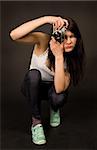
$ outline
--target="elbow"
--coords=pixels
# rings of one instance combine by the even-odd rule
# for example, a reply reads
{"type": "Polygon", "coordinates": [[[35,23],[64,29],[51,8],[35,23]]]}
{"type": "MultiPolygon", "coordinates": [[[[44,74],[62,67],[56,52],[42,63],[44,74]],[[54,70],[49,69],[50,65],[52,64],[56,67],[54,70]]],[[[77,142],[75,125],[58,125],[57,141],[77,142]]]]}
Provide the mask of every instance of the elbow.
{"type": "Polygon", "coordinates": [[[62,92],[62,90],[56,90],[57,95],[58,94],[62,92]]]}
{"type": "Polygon", "coordinates": [[[64,85],[66,86],[56,87],[55,86],[55,90],[57,94],[58,94],[65,91],[68,87],[70,85],[64,85]]]}
{"type": "Polygon", "coordinates": [[[13,30],[12,32],[11,30],[10,35],[11,39],[13,40],[17,40],[16,36],[13,30]]]}
{"type": "Polygon", "coordinates": [[[56,93],[58,94],[64,91],[64,88],[55,88],[56,93]]]}

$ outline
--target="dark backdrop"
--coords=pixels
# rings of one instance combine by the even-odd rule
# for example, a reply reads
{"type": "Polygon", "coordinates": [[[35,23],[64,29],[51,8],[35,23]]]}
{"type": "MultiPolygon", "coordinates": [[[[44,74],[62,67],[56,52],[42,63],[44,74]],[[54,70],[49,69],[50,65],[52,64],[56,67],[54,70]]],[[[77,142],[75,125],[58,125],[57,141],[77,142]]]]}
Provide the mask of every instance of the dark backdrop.
{"type": "MultiPolygon", "coordinates": [[[[79,87],[78,86],[79,92],[81,87],[84,91],[84,100],[87,101],[87,97],[90,98],[90,96],[94,97],[96,90],[97,78],[96,80],[97,71],[96,67],[97,53],[97,22],[97,2],[57,2],[28,2],[24,1],[26,2],[2,2],[2,16],[1,21],[2,29],[1,27],[2,39],[2,71],[1,69],[2,77],[2,95],[4,99],[13,100],[13,101],[18,100],[19,100],[20,95],[19,94],[19,86],[24,74],[26,71],[29,63],[29,59],[32,47],[32,45],[28,46],[28,45],[17,44],[17,43],[12,41],[9,36],[9,32],[14,28],[22,23],[37,17],[45,15],[57,15],[61,14],[65,16],[69,16],[75,19],[75,20],[78,24],[83,38],[85,48],[87,59],[87,66],[85,76],[85,80],[83,84],[79,87]]],[[[49,28],[49,26],[47,26],[47,30],[45,25],[44,30],[44,31],[48,32],[49,28]]],[[[80,92],[81,94],[82,96],[83,92],[80,92]]]]}
{"type": "MultiPolygon", "coordinates": [[[[15,2],[9,1],[10,2],[1,2],[1,36],[2,34],[1,42],[2,46],[1,53],[1,81],[2,115],[2,129],[7,127],[12,123],[18,121],[17,115],[21,117],[23,113],[28,111],[27,107],[22,108],[25,102],[24,98],[20,91],[21,83],[28,68],[29,60],[31,52],[32,45],[23,45],[15,42],[10,39],[9,34],[10,31],[17,26],[29,20],[45,15],[60,15],[69,16],[73,18],[77,22],[81,32],[83,38],[87,61],[86,69],[84,78],[79,85],[71,90],[68,102],[72,105],[69,105],[69,110],[66,106],[65,111],[67,108],[67,113],[71,113],[75,110],[75,114],[79,113],[79,114],[84,112],[86,116],[91,116],[91,120],[93,119],[94,130],[93,133],[95,133],[96,117],[96,108],[97,100],[96,96],[97,94],[96,90],[97,86],[97,2],[67,2],[63,1],[61,2],[57,1],[49,2],[51,1],[45,2],[34,2],[28,1],[30,2],[23,1],[19,2],[19,1],[15,2]],[[76,107],[73,109],[73,105],[76,107]],[[79,112],[79,107],[80,109],[81,112],[79,112]]],[[[50,25],[44,25],[41,29],[48,33],[50,29],[50,25]]]]}

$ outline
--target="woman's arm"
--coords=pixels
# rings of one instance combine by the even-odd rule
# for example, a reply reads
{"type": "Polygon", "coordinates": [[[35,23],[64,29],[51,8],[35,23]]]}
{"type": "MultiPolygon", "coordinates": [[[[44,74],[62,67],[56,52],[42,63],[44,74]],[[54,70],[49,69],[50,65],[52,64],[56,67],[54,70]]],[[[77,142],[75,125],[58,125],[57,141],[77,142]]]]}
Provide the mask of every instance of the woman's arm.
{"type": "Polygon", "coordinates": [[[65,71],[64,66],[64,60],[63,55],[59,55],[61,56],[56,56],[55,59],[55,71],[54,82],[55,88],[57,93],[59,93],[65,90],[66,90],[69,85],[70,81],[70,74],[69,73],[65,71]]]}
{"type": "Polygon", "coordinates": [[[22,24],[22,25],[19,26],[10,32],[10,35],[13,40],[16,40],[23,37],[38,27],[48,22],[47,19],[48,21],[47,17],[40,17],[42,18],[35,19],[22,24]]]}
{"type": "Polygon", "coordinates": [[[52,24],[56,23],[55,24],[55,26],[58,26],[56,27],[60,26],[60,28],[63,24],[64,23],[62,18],[61,17],[51,16],[43,16],[45,17],[41,17],[30,21],[26,22],[14,29],[10,32],[10,35],[13,40],[15,40],[19,39],[23,37],[40,26],[41,26],[47,23],[52,24]]]}
{"type": "Polygon", "coordinates": [[[29,44],[33,44],[42,45],[43,48],[45,46],[43,45],[48,45],[48,43],[50,39],[50,35],[47,34],[43,32],[34,32],[30,33],[23,37],[16,40],[15,41],[20,43],[29,44]]]}
{"type": "Polygon", "coordinates": [[[69,73],[65,71],[64,67],[64,63],[63,48],[63,43],[59,44],[61,43],[57,42],[53,37],[50,42],[50,47],[52,52],[55,57],[55,69],[54,80],[54,84],[56,92],[59,93],[65,90],[66,90],[69,85],[70,81],[70,75],[69,73]]]}

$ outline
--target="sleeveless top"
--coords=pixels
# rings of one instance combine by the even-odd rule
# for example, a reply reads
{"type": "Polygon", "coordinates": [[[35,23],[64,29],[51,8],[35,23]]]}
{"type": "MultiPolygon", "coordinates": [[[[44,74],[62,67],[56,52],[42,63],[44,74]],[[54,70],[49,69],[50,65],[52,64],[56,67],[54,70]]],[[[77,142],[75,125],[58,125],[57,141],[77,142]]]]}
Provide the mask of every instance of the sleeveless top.
{"type": "Polygon", "coordinates": [[[31,59],[30,67],[29,70],[34,69],[36,69],[40,71],[42,80],[45,81],[53,81],[54,77],[54,72],[49,69],[46,65],[46,63],[48,56],[48,47],[46,51],[43,51],[45,52],[38,56],[37,55],[33,53],[31,59]]]}
{"type": "MultiPolygon", "coordinates": [[[[42,80],[45,81],[53,81],[54,79],[54,72],[49,69],[46,65],[46,63],[48,56],[48,47],[47,50],[42,53],[41,55],[37,56],[36,54],[32,53],[30,64],[30,66],[29,70],[34,69],[36,69],[40,71],[42,80]]],[[[67,69],[66,58],[64,64],[64,69],[66,70],[67,69]]]]}

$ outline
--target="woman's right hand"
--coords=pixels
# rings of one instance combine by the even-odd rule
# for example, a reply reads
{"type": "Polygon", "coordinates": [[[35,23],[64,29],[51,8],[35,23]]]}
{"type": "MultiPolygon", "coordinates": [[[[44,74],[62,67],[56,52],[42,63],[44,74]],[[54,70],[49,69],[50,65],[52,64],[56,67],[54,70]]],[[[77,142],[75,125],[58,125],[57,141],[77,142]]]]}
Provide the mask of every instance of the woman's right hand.
{"type": "Polygon", "coordinates": [[[59,16],[60,17],[52,16],[48,16],[47,19],[48,19],[48,23],[52,24],[53,25],[55,29],[61,29],[65,24],[66,29],[68,25],[68,21],[65,19],[59,16]]]}

